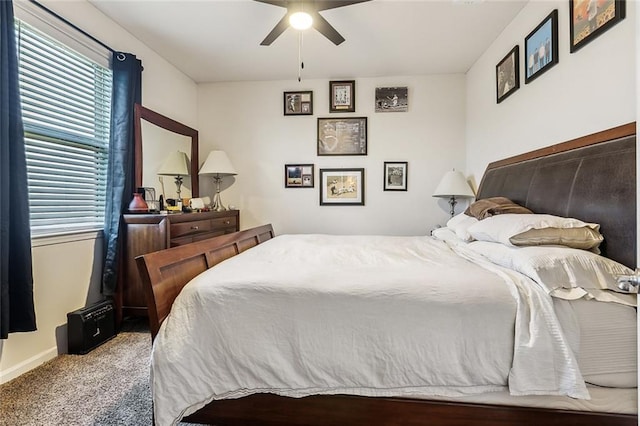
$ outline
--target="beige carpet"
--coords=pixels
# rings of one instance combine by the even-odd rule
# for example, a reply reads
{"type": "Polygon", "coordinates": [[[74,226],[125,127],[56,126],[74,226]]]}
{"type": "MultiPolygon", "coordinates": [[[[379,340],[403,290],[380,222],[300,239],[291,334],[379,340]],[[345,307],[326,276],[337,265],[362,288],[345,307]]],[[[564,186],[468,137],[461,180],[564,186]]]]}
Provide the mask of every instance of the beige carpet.
{"type": "Polygon", "coordinates": [[[149,385],[149,360],[151,341],[146,324],[139,321],[126,321],[117,336],[85,355],[61,355],[37,368],[7,383],[0,386],[0,425],[12,426],[71,425],[152,425],[151,396],[149,385]]]}

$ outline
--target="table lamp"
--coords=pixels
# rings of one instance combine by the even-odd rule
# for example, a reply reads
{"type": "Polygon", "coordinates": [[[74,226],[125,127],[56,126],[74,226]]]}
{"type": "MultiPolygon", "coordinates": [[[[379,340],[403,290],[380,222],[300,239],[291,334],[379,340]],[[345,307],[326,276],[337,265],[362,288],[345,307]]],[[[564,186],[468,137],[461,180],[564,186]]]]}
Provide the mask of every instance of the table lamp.
{"type": "Polygon", "coordinates": [[[213,203],[211,207],[212,211],[224,211],[228,209],[222,205],[220,194],[220,183],[225,176],[232,176],[237,174],[225,152],[220,150],[214,150],[209,153],[207,158],[201,168],[200,167],[199,175],[212,175],[216,185],[216,192],[213,203]]]}
{"type": "Polygon", "coordinates": [[[450,210],[451,218],[455,214],[454,210],[457,203],[456,197],[471,198],[475,197],[475,195],[471,189],[464,175],[459,171],[452,170],[445,173],[433,194],[433,197],[449,198],[450,210]]]}
{"type": "Polygon", "coordinates": [[[179,151],[175,151],[170,154],[159,169],[157,174],[161,175],[174,176],[176,186],[177,198],[181,201],[181,193],[182,177],[190,175],[190,161],[186,153],[179,151]]]}

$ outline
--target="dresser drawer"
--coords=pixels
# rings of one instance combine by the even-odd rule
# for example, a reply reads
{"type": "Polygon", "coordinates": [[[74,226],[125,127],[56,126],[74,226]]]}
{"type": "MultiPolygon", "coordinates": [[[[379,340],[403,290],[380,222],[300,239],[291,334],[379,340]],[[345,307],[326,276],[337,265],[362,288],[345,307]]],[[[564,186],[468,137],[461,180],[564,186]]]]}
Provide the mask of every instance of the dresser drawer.
{"type": "Polygon", "coordinates": [[[172,239],[183,236],[200,233],[209,232],[212,228],[212,220],[205,219],[207,220],[201,220],[179,223],[172,223],[170,226],[170,234],[172,239]]]}
{"type": "Polygon", "coordinates": [[[211,219],[212,225],[212,229],[229,228],[231,227],[235,229],[237,226],[237,218],[236,216],[232,216],[230,217],[224,217],[211,219]]]}

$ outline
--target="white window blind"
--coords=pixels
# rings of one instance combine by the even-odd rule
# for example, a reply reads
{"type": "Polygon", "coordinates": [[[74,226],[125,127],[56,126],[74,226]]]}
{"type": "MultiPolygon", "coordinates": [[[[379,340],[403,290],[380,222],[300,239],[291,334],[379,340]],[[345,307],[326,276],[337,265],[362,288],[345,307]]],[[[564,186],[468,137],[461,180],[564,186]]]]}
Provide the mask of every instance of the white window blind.
{"type": "Polygon", "coordinates": [[[108,157],[112,75],[111,70],[87,58],[23,21],[16,20],[16,25],[19,59],[19,75],[26,150],[31,229],[33,235],[66,233],[80,230],[101,229],[104,223],[106,177],[108,157]]]}

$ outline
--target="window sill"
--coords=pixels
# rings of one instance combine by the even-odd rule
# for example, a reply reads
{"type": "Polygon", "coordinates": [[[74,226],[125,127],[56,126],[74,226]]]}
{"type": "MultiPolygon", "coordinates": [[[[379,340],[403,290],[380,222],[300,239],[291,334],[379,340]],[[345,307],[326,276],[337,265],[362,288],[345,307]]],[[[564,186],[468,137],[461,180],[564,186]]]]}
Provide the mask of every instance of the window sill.
{"type": "Polygon", "coordinates": [[[64,233],[32,235],[31,239],[32,247],[37,247],[68,243],[86,240],[90,240],[101,239],[103,236],[103,231],[101,230],[85,230],[69,231],[64,233]]]}

